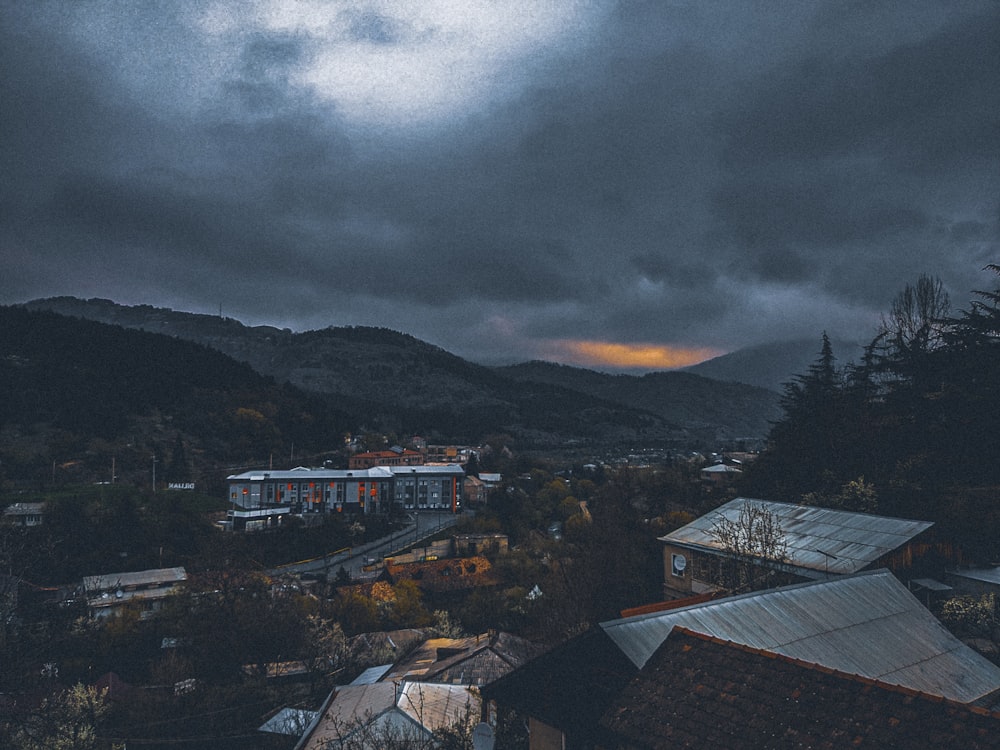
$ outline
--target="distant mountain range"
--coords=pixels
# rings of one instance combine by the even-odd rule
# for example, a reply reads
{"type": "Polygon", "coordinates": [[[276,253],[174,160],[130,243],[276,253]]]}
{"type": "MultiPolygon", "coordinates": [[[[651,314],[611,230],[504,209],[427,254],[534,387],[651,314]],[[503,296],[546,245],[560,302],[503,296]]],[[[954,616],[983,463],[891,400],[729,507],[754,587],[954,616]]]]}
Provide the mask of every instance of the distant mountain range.
{"type": "MultiPolygon", "coordinates": [[[[771,343],[749,347],[685,368],[686,372],[722,381],[743,383],[782,392],[784,383],[791,381],[796,374],[804,374],[819,356],[822,344],[821,337],[817,336],[815,340],[797,340],[771,343]]],[[[841,367],[852,361],[857,362],[863,353],[863,345],[844,341],[832,341],[832,345],[837,359],[836,365],[841,367]]]]}
{"type": "MultiPolygon", "coordinates": [[[[661,372],[640,376],[603,374],[586,369],[536,362],[504,367],[486,367],[465,360],[411,336],[386,329],[362,327],[335,327],[299,333],[267,326],[246,326],[233,319],[146,306],[123,306],[107,300],[60,297],[31,301],[22,307],[166,335],[201,344],[247,364],[260,373],[309,391],[335,396],[338,406],[372,426],[392,425],[404,435],[408,431],[475,440],[488,433],[506,432],[526,445],[549,446],[571,443],[604,444],[668,441],[711,444],[742,438],[766,436],[771,422],[780,415],[774,373],[764,380],[771,388],[739,382],[747,371],[762,379],[765,368],[740,361],[735,354],[707,362],[688,372],[661,372]]],[[[763,355],[763,360],[774,362],[773,356],[763,355]]],[[[786,381],[794,372],[779,377],[786,381]]]]}

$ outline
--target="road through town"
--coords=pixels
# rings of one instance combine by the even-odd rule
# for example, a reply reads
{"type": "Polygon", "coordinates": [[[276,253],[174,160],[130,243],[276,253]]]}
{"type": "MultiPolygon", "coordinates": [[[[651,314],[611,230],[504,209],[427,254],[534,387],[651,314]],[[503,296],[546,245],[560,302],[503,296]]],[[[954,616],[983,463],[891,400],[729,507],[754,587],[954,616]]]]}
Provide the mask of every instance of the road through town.
{"type": "Polygon", "coordinates": [[[324,556],[282,565],[266,571],[273,576],[308,573],[324,573],[331,578],[342,566],[353,579],[359,579],[376,573],[367,573],[362,569],[368,564],[404,550],[432,537],[442,529],[452,526],[463,516],[447,511],[424,511],[410,514],[410,522],[401,530],[381,539],[351,547],[329,552],[324,556]]]}

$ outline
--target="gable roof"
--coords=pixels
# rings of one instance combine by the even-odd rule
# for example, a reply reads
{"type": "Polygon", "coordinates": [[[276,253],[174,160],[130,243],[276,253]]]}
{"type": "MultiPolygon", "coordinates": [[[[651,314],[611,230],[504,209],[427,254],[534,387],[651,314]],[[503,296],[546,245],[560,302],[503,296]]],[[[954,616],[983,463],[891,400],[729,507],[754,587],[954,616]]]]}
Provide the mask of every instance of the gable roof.
{"type": "Polygon", "coordinates": [[[738,473],[742,473],[742,469],[736,466],[721,463],[710,466],[701,469],[701,473],[717,473],[721,474],[738,473]]]}
{"type": "Polygon", "coordinates": [[[712,530],[720,516],[735,521],[747,503],[763,507],[776,518],[780,525],[787,545],[785,567],[797,568],[799,573],[812,577],[824,577],[828,574],[849,574],[862,570],[932,526],[932,522],[893,518],[838,510],[739,497],[663,537],[659,541],[695,550],[717,554],[725,552],[712,530]]]}
{"type": "Polygon", "coordinates": [[[495,700],[503,706],[517,709],[565,732],[569,740],[568,746],[574,746],[574,739],[591,739],[598,729],[598,722],[604,710],[638,671],[637,667],[628,659],[602,629],[596,628],[571,639],[536,658],[502,678],[481,688],[482,700],[495,700]]]}
{"type": "Polygon", "coordinates": [[[337,688],[330,695],[321,710],[320,715],[296,746],[296,750],[318,750],[357,732],[362,725],[373,727],[375,736],[382,731],[392,736],[426,737],[436,730],[450,725],[463,716],[467,707],[478,712],[478,698],[464,686],[406,682],[395,684],[389,681],[337,688]]]}
{"type": "Polygon", "coordinates": [[[526,640],[505,632],[494,632],[463,638],[430,638],[390,669],[382,679],[390,680],[406,679],[416,681],[479,686],[493,681],[526,663],[541,652],[541,648],[526,640]]]}
{"type": "Polygon", "coordinates": [[[958,640],[887,570],[877,570],[820,582],[813,582],[716,600],[674,610],[604,622],[600,626],[637,668],[643,666],[676,626],[842,671],[966,703],[984,699],[1000,687],[1000,669],[958,640]]]}
{"type": "Polygon", "coordinates": [[[863,746],[885,748],[960,747],[975,750],[1000,747],[1000,715],[829,669],[762,650],[742,646],[676,627],[639,673],[628,684],[605,713],[600,726],[613,732],[617,742],[626,741],[631,746],[656,750],[679,747],[723,747],[735,750],[755,748],[826,748],[863,746]]]}

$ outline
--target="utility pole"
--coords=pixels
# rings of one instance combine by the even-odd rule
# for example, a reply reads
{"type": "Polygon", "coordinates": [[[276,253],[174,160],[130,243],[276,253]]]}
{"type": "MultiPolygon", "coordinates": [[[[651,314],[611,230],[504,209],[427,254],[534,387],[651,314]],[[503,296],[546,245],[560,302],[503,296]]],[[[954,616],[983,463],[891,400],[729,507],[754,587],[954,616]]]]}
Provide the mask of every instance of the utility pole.
{"type": "Polygon", "coordinates": [[[156,467],[157,459],[155,453],[152,458],[152,478],[153,494],[157,493],[156,492],[156,467]]]}

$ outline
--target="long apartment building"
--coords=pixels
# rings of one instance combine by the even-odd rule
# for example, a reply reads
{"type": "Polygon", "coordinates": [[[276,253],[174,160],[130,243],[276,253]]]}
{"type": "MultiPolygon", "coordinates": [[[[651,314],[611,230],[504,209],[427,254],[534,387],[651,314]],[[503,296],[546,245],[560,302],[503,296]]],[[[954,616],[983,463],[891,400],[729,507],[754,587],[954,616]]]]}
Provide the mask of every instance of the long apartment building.
{"type": "Polygon", "coordinates": [[[277,471],[250,471],[228,477],[231,504],[242,511],[241,515],[273,516],[274,512],[299,514],[344,512],[362,514],[389,512],[394,505],[405,510],[448,510],[458,513],[462,504],[462,487],[465,474],[460,465],[386,466],[345,470],[300,468],[277,471]]]}

